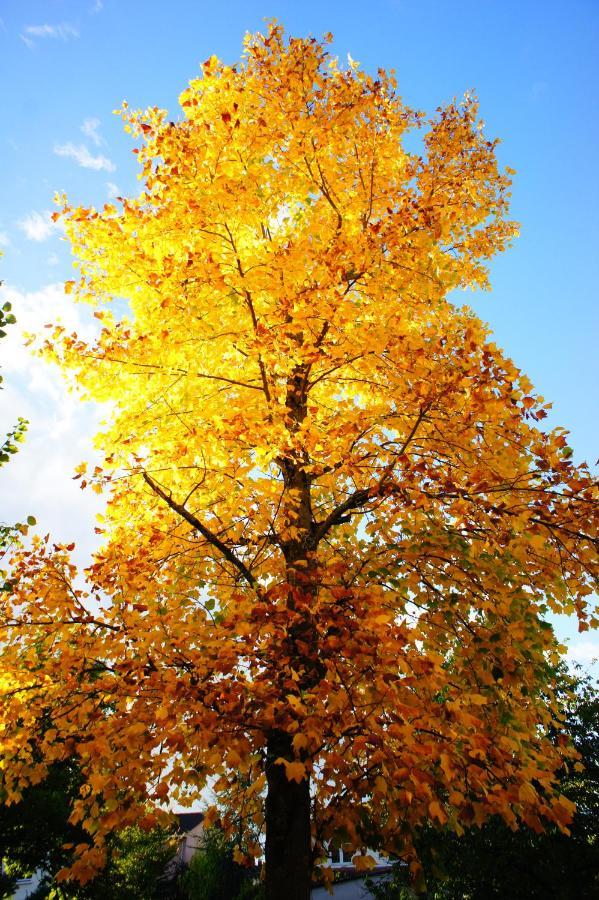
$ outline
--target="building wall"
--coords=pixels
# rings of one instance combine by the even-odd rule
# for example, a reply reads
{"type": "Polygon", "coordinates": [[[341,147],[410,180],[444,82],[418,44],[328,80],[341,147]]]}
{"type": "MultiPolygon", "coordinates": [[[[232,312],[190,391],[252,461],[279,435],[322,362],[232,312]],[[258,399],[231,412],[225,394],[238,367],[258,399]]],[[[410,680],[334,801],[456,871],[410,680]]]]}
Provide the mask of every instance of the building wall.
{"type": "Polygon", "coordinates": [[[32,894],[42,880],[42,871],[38,870],[31,878],[22,879],[18,879],[15,891],[11,896],[11,900],[24,900],[32,894]]]}
{"type": "Polygon", "coordinates": [[[188,865],[192,857],[201,845],[204,829],[203,824],[199,823],[182,837],[179,845],[178,856],[179,861],[185,865],[188,865]]]}

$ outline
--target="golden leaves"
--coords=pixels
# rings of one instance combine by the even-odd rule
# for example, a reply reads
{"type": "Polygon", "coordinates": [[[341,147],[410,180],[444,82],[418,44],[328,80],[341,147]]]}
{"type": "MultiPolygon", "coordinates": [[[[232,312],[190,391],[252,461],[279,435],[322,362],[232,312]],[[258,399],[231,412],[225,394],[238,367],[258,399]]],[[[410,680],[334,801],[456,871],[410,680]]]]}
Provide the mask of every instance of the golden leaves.
{"type": "Polygon", "coordinates": [[[284,765],[287,779],[291,781],[296,781],[298,784],[307,777],[306,767],[303,763],[296,761],[289,761],[281,757],[275,760],[276,764],[284,765]]]}
{"type": "Polygon", "coordinates": [[[357,872],[367,872],[373,869],[377,863],[374,857],[368,854],[358,854],[352,857],[352,862],[357,872]]]}
{"type": "Polygon", "coordinates": [[[91,342],[52,329],[45,351],[90,398],[107,404],[107,422],[96,440],[103,464],[88,476],[83,463],[74,474],[107,494],[103,547],[88,572],[88,589],[81,594],[65,548],[36,546],[15,560],[15,593],[2,597],[1,733],[10,796],[37,776],[34,748],[55,760],[78,754],[87,784],[79,812],[99,841],[106,830],[147,813],[146,802],[196,798],[208,779],[261,828],[267,747],[275,731],[286,736],[287,748],[274,754],[290,782],[310,782],[323,841],[343,835],[359,851],[362,810],[381,846],[392,845],[399,821],[407,835],[427,820],[462,828],[498,812],[511,822],[541,814],[566,828],[569,811],[555,796],[555,774],[568,751],[543,735],[556,726],[550,687],[537,681],[558,651],[545,611],[577,611],[582,627],[596,623],[587,610],[596,567],[597,489],[584,466],[574,466],[564,432],[539,429],[545,405],[473,313],[448,301],[451,289],[486,284],[486,261],[508,244],[516,230],[507,217],[509,178],[498,169],[494,143],[483,137],[473,99],[442,109],[428,126],[422,159],[402,148],[402,139],[423,120],[396,97],[394,77],[338,68],[317,40],[285,41],[279,27],[249,39],[243,65],[229,68],[212,56],[180,98],[186,119],[171,124],[161,110],[121,113],[140,145],[141,194],[100,210],[64,206],[62,214],[80,271],[64,290],[91,305],[102,329],[91,342]]]}
{"type": "Polygon", "coordinates": [[[523,803],[530,804],[534,804],[537,802],[538,798],[537,794],[534,788],[530,784],[525,782],[519,787],[518,794],[518,799],[523,803]]]}
{"type": "Polygon", "coordinates": [[[428,808],[429,813],[432,821],[437,820],[440,825],[444,825],[447,821],[447,816],[445,812],[439,802],[435,800],[430,802],[428,808]]]}
{"type": "Polygon", "coordinates": [[[298,753],[307,748],[308,744],[308,738],[303,733],[297,732],[299,733],[295,734],[292,740],[292,745],[295,752],[298,753]]]}

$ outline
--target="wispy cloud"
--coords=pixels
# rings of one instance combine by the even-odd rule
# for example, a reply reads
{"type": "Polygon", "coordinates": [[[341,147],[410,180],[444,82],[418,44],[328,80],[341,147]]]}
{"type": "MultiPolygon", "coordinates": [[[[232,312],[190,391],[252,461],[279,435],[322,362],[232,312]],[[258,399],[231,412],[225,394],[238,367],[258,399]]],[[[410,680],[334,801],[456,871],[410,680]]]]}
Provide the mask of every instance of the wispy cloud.
{"type": "Polygon", "coordinates": [[[96,14],[102,11],[103,7],[103,0],[95,0],[95,1],[90,10],[90,14],[96,14]]]}
{"type": "Polygon", "coordinates": [[[104,170],[110,172],[115,171],[116,167],[113,161],[102,155],[93,156],[87,147],[82,144],[76,145],[71,142],[55,145],[54,153],[60,156],[74,159],[79,166],[97,171],[104,170]]]}
{"type": "Polygon", "coordinates": [[[94,143],[95,146],[100,146],[106,142],[99,133],[101,123],[99,119],[95,118],[86,118],[80,128],[80,129],[85,136],[94,143]]]}
{"type": "Polygon", "coordinates": [[[46,259],[46,263],[51,266],[54,266],[59,264],[60,260],[57,254],[53,253],[46,259]]]}
{"type": "Polygon", "coordinates": [[[22,219],[17,222],[18,228],[23,231],[28,240],[39,242],[43,242],[56,233],[63,230],[63,226],[59,223],[53,221],[49,211],[33,211],[22,219]]]}
{"type": "Polygon", "coordinates": [[[599,638],[593,636],[585,638],[577,638],[568,646],[568,655],[573,661],[588,667],[590,664],[599,662],[599,638]]]}
{"type": "Polygon", "coordinates": [[[117,198],[121,193],[119,186],[113,182],[109,181],[106,184],[108,198],[112,200],[117,198]]]}
{"type": "Polygon", "coordinates": [[[11,242],[11,241],[7,233],[3,231],[0,231],[0,247],[6,247],[10,246],[11,242]]]}
{"type": "Polygon", "coordinates": [[[29,25],[24,28],[22,36],[32,41],[36,39],[59,39],[65,41],[79,38],[79,31],[75,26],[66,22],[53,25],[47,23],[39,25],[29,25]]]}
{"type": "Polygon", "coordinates": [[[89,564],[89,556],[100,540],[93,532],[94,515],[102,509],[102,499],[89,491],[80,491],[79,482],[73,480],[74,468],[83,459],[96,460],[91,437],[98,429],[100,410],[96,405],[81,402],[68,388],[56,368],[38,357],[25,346],[26,334],[36,335],[39,344],[47,334],[43,326],[48,322],[61,323],[69,332],[74,331],[85,340],[94,340],[98,332],[98,324],[91,311],[64,294],[63,284],[49,284],[30,294],[7,286],[0,287],[0,303],[11,301],[17,320],[2,341],[3,395],[3,422],[12,422],[22,415],[31,422],[24,444],[8,466],[0,471],[0,495],[2,499],[2,518],[8,521],[21,521],[26,514],[34,514],[38,520],[41,535],[50,530],[54,541],[77,541],[80,563],[89,564]]]}

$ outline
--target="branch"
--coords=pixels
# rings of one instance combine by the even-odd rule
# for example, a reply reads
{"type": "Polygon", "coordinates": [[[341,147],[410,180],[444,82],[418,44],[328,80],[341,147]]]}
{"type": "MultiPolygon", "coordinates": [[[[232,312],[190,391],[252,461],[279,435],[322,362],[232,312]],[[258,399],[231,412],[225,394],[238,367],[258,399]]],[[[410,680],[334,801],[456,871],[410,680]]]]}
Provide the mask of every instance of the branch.
{"type": "Polygon", "coordinates": [[[149,486],[170,508],[181,516],[230,562],[235,566],[250,586],[257,587],[255,578],[243,562],[237,557],[235,553],[195,516],[182,505],[174,500],[171,495],[158,485],[144,470],[142,473],[144,480],[149,486]]]}
{"type": "Polygon", "coordinates": [[[135,366],[147,369],[151,369],[155,372],[165,372],[168,374],[198,378],[217,381],[258,391],[263,391],[260,386],[221,376],[198,372],[193,372],[183,369],[166,369],[162,366],[158,364],[140,362],[135,360],[117,358],[104,355],[90,354],[86,354],[85,358],[97,360],[103,362],[105,361],[126,366],[135,366]]]}
{"type": "MultiPolygon", "coordinates": [[[[224,226],[227,232],[230,244],[234,253],[238,272],[241,278],[245,279],[245,272],[231,231],[226,220],[224,226]]],[[[271,399],[266,370],[260,354],[258,356],[258,364],[261,376],[262,384],[262,389],[268,403],[270,403],[271,399]]],[[[252,321],[254,332],[257,331],[258,322],[254,307],[251,293],[245,286],[243,290],[252,321]]]]}
{"type": "Polygon", "coordinates": [[[376,487],[357,490],[353,493],[342,503],[335,509],[315,528],[310,540],[310,544],[315,548],[319,542],[328,532],[333,526],[342,522],[347,513],[364,505],[373,495],[379,489],[376,487]]]}
{"type": "Polygon", "coordinates": [[[370,487],[357,490],[335,509],[313,530],[310,540],[310,549],[315,549],[319,542],[334,525],[342,523],[345,519],[346,514],[365,505],[370,500],[379,495],[385,484],[391,476],[396,460],[404,454],[409,446],[432,403],[428,402],[422,406],[413,426],[398,452],[393,457],[390,463],[386,466],[382,475],[377,484],[370,487]]]}

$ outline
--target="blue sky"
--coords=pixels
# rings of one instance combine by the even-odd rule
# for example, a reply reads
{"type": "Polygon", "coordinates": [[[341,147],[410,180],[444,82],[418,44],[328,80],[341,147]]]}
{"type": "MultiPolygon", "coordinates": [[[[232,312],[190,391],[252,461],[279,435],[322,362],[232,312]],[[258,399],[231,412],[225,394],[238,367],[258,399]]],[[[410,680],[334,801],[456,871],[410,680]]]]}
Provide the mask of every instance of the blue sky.
{"type": "MultiPolygon", "coordinates": [[[[177,116],[177,96],[212,52],[229,63],[239,59],[244,32],[263,29],[265,19],[277,17],[293,35],[334,33],[333,51],[343,58],[348,52],[367,69],[395,68],[402,96],[409,105],[428,111],[474,87],[490,137],[501,137],[500,159],[516,169],[512,215],[522,223],[522,237],[493,266],[493,293],[464,297],[494,329],[497,341],[530,376],[540,393],[555,404],[551,423],[568,426],[576,458],[594,462],[599,454],[597,402],[598,387],[599,181],[596,174],[599,146],[596,98],[598,84],[599,4],[595,1],[519,0],[372,0],[365,2],[198,0],[7,0],[0,4],[1,109],[4,120],[0,138],[0,275],[22,326],[33,328],[60,315],[77,324],[78,316],[65,301],[59,284],[71,274],[68,247],[47,221],[54,192],[64,190],[74,202],[100,204],[117,191],[126,195],[138,190],[132,144],[112,112],[125,98],[133,108],[157,104],[177,116]]],[[[20,412],[32,420],[28,443],[0,482],[3,520],[35,513],[60,536],[70,540],[82,517],[91,515],[95,502],[76,493],[69,468],[86,455],[97,415],[64,396],[60,383],[25,356],[14,335],[0,352],[7,388],[0,397],[0,434],[20,412]]]]}

